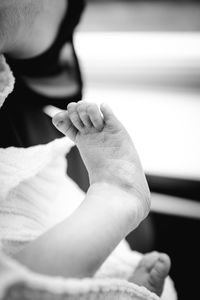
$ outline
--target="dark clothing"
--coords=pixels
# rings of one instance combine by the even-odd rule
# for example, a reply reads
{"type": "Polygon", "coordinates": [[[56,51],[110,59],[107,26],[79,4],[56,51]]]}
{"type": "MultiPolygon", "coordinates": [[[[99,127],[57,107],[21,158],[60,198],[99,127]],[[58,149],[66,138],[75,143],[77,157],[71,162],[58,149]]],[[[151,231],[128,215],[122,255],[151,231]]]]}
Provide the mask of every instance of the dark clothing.
{"type": "Polygon", "coordinates": [[[14,91],[9,95],[0,111],[0,147],[7,147],[11,146],[20,147],[27,147],[39,144],[44,144],[49,142],[62,135],[53,127],[51,120],[43,111],[44,105],[53,105],[63,109],[66,109],[68,103],[72,101],[77,101],[81,99],[82,95],[82,80],[78,62],[73,45],[73,33],[75,28],[79,21],[82,12],[84,8],[84,0],[69,0],[66,14],[60,27],[59,33],[50,48],[40,55],[30,59],[14,59],[6,56],[7,61],[13,71],[16,81],[14,91]],[[48,97],[40,94],[32,90],[25,82],[24,78],[49,78],[60,74],[64,71],[67,72],[69,79],[71,73],[78,87],[76,93],[67,97],[48,97]],[[64,63],[60,63],[60,55],[62,50],[66,43],[70,44],[72,48],[73,64],[64,63]]]}

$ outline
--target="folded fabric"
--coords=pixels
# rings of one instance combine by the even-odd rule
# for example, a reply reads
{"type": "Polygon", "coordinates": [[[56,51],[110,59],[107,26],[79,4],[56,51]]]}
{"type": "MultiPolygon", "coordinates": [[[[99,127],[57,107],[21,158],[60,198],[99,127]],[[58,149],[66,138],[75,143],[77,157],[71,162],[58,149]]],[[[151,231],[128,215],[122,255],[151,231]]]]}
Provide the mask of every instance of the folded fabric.
{"type": "Polygon", "coordinates": [[[66,152],[70,151],[71,145],[69,139],[63,138],[54,141],[46,145],[42,145],[26,148],[27,149],[11,147],[4,149],[0,149],[0,229],[0,238],[4,253],[11,255],[18,251],[27,243],[31,241],[59,222],[70,215],[80,204],[84,197],[84,195],[76,185],[66,174],[67,163],[65,158],[66,152]]]}
{"type": "Polygon", "coordinates": [[[0,300],[47,300],[102,300],[154,300],[159,300],[159,297],[147,290],[147,289],[128,282],[124,280],[116,279],[92,279],[88,278],[82,279],[74,279],[54,278],[35,274],[13,261],[1,255],[0,260],[0,300]]]}

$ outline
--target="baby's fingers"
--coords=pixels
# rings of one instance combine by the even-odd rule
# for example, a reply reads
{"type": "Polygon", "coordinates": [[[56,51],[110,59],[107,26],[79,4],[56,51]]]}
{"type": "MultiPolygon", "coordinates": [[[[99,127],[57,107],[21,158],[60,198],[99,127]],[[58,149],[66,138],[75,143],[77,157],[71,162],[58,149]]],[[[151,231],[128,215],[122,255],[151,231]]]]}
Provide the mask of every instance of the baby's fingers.
{"type": "Polygon", "coordinates": [[[74,125],[72,123],[68,115],[68,112],[66,111],[62,112],[60,112],[53,117],[52,121],[55,127],[61,132],[65,135],[68,136],[74,143],[76,136],[77,132],[78,132],[74,125]]]}

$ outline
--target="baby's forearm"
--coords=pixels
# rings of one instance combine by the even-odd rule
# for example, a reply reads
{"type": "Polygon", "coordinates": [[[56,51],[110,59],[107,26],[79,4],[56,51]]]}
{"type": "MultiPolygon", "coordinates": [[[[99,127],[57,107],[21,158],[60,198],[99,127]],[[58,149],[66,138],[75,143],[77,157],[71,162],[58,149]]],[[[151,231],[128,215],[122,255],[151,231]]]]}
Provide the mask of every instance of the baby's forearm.
{"type": "Polygon", "coordinates": [[[26,266],[36,272],[53,276],[76,277],[91,277],[98,269],[112,251],[117,245],[129,232],[132,228],[132,219],[134,216],[133,205],[134,199],[128,199],[129,195],[117,187],[102,183],[91,186],[87,194],[85,199],[79,208],[75,211],[73,215],[31,243],[14,257],[19,261],[26,266]]]}

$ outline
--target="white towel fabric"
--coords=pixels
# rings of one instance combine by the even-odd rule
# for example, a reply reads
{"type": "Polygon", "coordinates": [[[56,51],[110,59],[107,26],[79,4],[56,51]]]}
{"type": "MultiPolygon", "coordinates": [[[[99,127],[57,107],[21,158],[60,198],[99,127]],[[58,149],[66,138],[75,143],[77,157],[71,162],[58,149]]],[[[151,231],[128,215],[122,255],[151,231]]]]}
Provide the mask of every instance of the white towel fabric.
{"type": "MultiPolygon", "coordinates": [[[[40,145],[27,148],[21,148],[11,147],[0,150],[0,300],[37,299],[44,300],[79,299],[90,299],[94,300],[107,299],[156,300],[160,298],[146,289],[128,282],[127,280],[132,274],[142,256],[138,253],[131,251],[127,244],[124,240],[103,264],[93,279],[76,280],[72,279],[54,278],[35,274],[13,261],[10,257],[31,241],[63,219],[70,215],[80,204],[83,199],[84,195],[72,180],[66,176],[66,163],[65,156],[73,144],[66,138],[62,138],[45,145],[40,145]]],[[[2,105],[8,93],[10,93],[14,83],[12,74],[3,57],[0,57],[0,85],[8,85],[0,88],[0,105],[2,105]]],[[[162,300],[177,300],[176,293],[172,282],[169,277],[166,281],[162,300]]]]}
{"type": "Polygon", "coordinates": [[[66,171],[66,163],[65,154],[70,148],[71,142],[66,138],[61,138],[54,141],[46,145],[42,145],[26,148],[28,149],[11,147],[4,149],[0,149],[0,229],[0,238],[2,243],[3,251],[8,254],[14,254],[20,247],[34,239],[61,220],[66,217],[76,209],[85,196],[72,180],[65,175],[66,171]]]}
{"type": "Polygon", "coordinates": [[[7,258],[1,256],[0,261],[0,300],[44,300],[110,300],[158,300],[160,298],[143,287],[140,287],[125,280],[113,279],[92,279],[86,278],[81,280],[75,279],[54,278],[40,275],[33,273],[7,258]]]}
{"type": "Polygon", "coordinates": [[[126,300],[176,300],[177,298],[172,281],[168,277],[166,281],[164,291],[161,298],[160,298],[143,287],[140,287],[126,280],[128,273],[131,274],[131,266],[135,267],[143,255],[129,251],[127,243],[122,242],[108,259],[110,262],[105,262],[103,267],[104,271],[99,270],[99,275],[94,278],[78,279],[66,279],[59,277],[49,277],[33,273],[9,258],[2,255],[0,257],[0,300],[33,300],[47,300],[126,300]]]}

